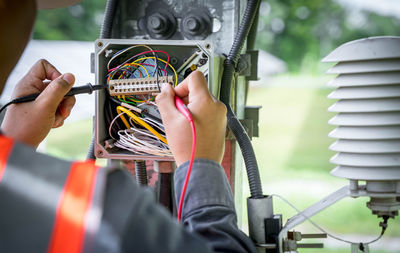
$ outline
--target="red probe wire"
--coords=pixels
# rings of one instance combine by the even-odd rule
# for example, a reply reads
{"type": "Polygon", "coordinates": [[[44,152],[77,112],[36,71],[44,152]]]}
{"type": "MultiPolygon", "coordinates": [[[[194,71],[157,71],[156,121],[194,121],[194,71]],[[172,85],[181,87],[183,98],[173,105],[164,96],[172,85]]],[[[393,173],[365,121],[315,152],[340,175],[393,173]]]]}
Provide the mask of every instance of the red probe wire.
{"type": "Polygon", "coordinates": [[[196,144],[196,132],[193,118],[188,109],[181,99],[179,97],[175,96],[175,105],[178,110],[182,113],[189,122],[191,127],[192,133],[192,147],[190,160],[189,165],[184,183],[180,198],[177,216],[177,220],[179,221],[181,220],[182,210],[185,195],[187,186],[188,184],[192,169],[195,156],[196,144]]]}

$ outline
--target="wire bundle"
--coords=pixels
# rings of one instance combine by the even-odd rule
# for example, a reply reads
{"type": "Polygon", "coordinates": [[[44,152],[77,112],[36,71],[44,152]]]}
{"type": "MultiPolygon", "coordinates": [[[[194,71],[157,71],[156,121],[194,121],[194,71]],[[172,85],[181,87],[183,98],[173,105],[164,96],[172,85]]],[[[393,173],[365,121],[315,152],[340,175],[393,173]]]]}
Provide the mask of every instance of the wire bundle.
{"type": "MultiPolygon", "coordinates": [[[[141,155],[172,156],[167,143],[163,126],[154,100],[154,94],[125,95],[121,96],[113,97],[108,94],[105,103],[105,117],[106,123],[109,127],[109,136],[115,141],[113,146],[141,155]]],[[[175,86],[177,85],[178,79],[177,73],[170,63],[170,57],[167,52],[159,50],[154,50],[150,47],[146,45],[135,45],[116,52],[110,59],[107,65],[107,70],[106,83],[108,88],[110,80],[131,79],[149,77],[156,77],[159,91],[158,77],[161,76],[175,75],[175,86]],[[158,55],[160,53],[164,55],[166,59],[161,59],[158,55]],[[136,51],[140,48],[146,48],[141,52],[136,51]]]]}

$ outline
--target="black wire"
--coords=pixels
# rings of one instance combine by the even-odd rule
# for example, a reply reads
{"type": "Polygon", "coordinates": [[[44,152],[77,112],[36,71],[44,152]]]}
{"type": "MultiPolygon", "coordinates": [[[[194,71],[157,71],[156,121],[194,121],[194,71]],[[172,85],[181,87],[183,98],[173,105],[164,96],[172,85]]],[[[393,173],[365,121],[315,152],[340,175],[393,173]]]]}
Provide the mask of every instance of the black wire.
{"type": "Polygon", "coordinates": [[[14,100],[10,101],[4,105],[0,108],[0,114],[10,105],[14,103],[13,101],[14,100]]]}
{"type": "Polygon", "coordinates": [[[161,91],[158,78],[159,77],[158,66],[158,62],[159,62],[158,58],[158,54],[157,53],[153,54],[155,55],[155,69],[156,81],[159,93],[160,91],[161,93],[161,91]]]}

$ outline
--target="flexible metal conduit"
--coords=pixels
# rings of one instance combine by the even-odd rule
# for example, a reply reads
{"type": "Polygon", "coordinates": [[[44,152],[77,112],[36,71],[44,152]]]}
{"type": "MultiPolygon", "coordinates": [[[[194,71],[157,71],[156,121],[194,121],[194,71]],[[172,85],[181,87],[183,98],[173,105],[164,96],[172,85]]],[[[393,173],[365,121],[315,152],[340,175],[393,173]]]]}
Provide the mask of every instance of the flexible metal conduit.
{"type": "Polygon", "coordinates": [[[263,198],[262,186],[261,183],[258,166],[253,147],[252,146],[251,141],[244,128],[234,113],[230,105],[230,101],[232,82],[235,70],[235,68],[245,41],[249,33],[255,18],[257,16],[258,8],[260,4],[260,0],[249,0],[241,23],[231,49],[224,63],[224,69],[221,82],[221,94],[220,98],[227,108],[227,122],[229,127],[232,131],[237,140],[243,156],[247,173],[249,183],[251,198],[263,198]]]}

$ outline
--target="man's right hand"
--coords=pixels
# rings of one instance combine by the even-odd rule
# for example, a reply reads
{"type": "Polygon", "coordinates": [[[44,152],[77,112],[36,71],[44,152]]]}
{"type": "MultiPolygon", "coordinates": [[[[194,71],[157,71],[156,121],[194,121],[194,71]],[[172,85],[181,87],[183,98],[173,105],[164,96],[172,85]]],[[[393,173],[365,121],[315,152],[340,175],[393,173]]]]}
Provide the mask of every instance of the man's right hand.
{"type": "Polygon", "coordinates": [[[166,132],[168,144],[174,156],[176,162],[178,166],[190,159],[191,152],[192,136],[190,125],[185,117],[176,109],[174,99],[175,95],[181,98],[187,106],[193,118],[196,129],[197,141],[195,158],[203,158],[215,161],[221,163],[223,157],[224,151],[226,124],[226,108],[224,104],[214,98],[209,92],[207,86],[207,82],[203,74],[196,70],[174,89],[169,84],[163,87],[161,93],[157,96],[156,100],[166,132]]]}
{"type": "Polygon", "coordinates": [[[13,98],[21,97],[35,93],[42,92],[36,100],[31,102],[11,105],[8,108],[1,128],[4,134],[18,141],[30,146],[37,147],[40,143],[47,135],[51,128],[55,128],[63,125],[64,120],[68,117],[75,103],[75,97],[71,97],[63,98],[71,88],[75,81],[75,77],[69,73],[63,75],[53,66],[45,60],[39,60],[21,80],[17,85],[14,91],[13,98]],[[50,83],[44,80],[50,80],[50,83]]]}

